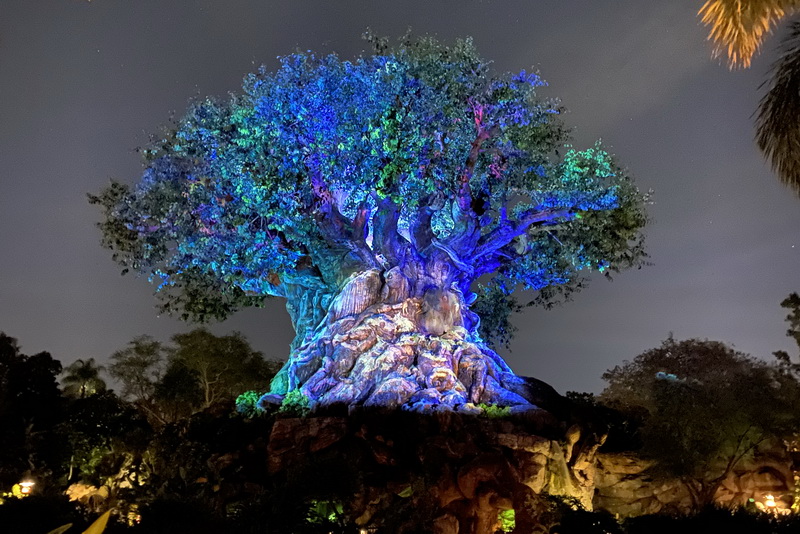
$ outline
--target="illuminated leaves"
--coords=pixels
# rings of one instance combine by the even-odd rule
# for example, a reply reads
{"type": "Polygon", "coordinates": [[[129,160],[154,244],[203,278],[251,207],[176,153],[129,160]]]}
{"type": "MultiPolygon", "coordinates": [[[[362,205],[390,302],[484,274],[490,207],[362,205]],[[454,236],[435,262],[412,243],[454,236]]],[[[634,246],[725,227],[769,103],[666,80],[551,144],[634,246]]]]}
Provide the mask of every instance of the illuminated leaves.
{"type": "MultiPolygon", "coordinates": [[[[458,257],[477,264],[471,267],[458,260],[465,277],[478,272],[498,272],[507,293],[518,285],[536,289],[573,282],[581,269],[605,269],[630,250],[630,265],[642,258],[640,227],[645,223],[639,192],[600,146],[581,152],[566,146],[567,130],[560,121],[558,102],[538,99],[539,76],[525,72],[493,76],[468,39],[447,48],[430,38],[403,41],[396,49],[373,39],[381,52],[346,62],[335,55],[296,54],[283,58],[277,72],[261,70],[245,78],[242,94],[225,101],[206,99],[194,103],[182,119],[144,151],[147,167],[141,182],[133,191],[117,184],[92,200],[105,208],[104,243],[114,250],[119,262],[160,282],[166,311],[182,310],[189,317],[223,317],[238,306],[258,303],[264,295],[286,296],[286,281],[336,290],[343,271],[371,265],[356,240],[375,235],[377,204],[390,202],[399,218],[390,225],[397,247],[416,247],[411,229],[458,257]],[[472,259],[478,241],[494,234],[515,242],[486,247],[488,258],[472,259]],[[559,213],[529,227],[520,221],[537,211],[559,213]],[[362,213],[361,237],[354,230],[356,213],[362,213]],[[624,232],[614,226],[623,220],[633,221],[624,232]],[[594,218],[579,219],[584,212],[598,213],[594,218]]],[[[375,248],[365,253],[392,256],[392,252],[375,248]]],[[[416,253],[429,254],[424,243],[416,253]]]]}

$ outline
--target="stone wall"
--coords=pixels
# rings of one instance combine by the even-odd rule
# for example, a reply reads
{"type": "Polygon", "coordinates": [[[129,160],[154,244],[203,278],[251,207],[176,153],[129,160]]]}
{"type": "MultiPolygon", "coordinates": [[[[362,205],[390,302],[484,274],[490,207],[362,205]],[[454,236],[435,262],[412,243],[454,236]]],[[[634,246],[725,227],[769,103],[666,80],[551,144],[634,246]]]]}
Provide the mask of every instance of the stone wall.
{"type": "Polygon", "coordinates": [[[359,526],[390,525],[399,532],[434,532],[440,534],[494,534],[500,511],[515,509],[518,532],[532,532],[537,523],[538,499],[546,493],[573,497],[591,509],[595,485],[596,454],[601,442],[576,424],[567,427],[542,410],[539,420],[533,412],[524,419],[494,419],[450,413],[441,413],[425,416],[400,412],[300,419],[280,419],[275,422],[268,444],[270,474],[280,477],[310,464],[321,466],[344,462],[358,475],[358,485],[344,503],[349,515],[359,526]],[[398,518],[397,510],[414,510],[407,518],[398,518]]]}
{"type": "MultiPolygon", "coordinates": [[[[653,465],[651,461],[641,459],[633,453],[599,453],[597,457],[594,504],[595,509],[604,510],[621,517],[627,517],[665,512],[685,512],[691,508],[691,499],[685,486],[678,479],[662,479],[653,477],[647,469],[653,465]]],[[[747,506],[751,498],[753,505],[761,507],[767,500],[767,495],[773,495],[777,510],[791,507],[794,483],[790,459],[786,453],[777,449],[760,451],[753,460],[744,463],[727,476],[715,495],[716,503],[725,506],[747,506]]]]}

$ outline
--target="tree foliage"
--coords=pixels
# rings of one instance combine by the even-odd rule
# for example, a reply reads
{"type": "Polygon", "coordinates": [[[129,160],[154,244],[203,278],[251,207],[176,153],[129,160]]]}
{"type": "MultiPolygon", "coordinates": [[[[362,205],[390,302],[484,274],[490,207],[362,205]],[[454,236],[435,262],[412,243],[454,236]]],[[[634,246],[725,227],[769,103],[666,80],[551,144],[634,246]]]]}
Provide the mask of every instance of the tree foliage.
{"type": "Polygon", "coordinates": [[[782,182],[800,194],[800,134],[800,67],[800,23],[795,22],[790,25],[789,30],[781,44],[779,57],[772,65],[770,79],[765,83],[767,90],[760,101],[756,116],[756,140],[759,147],[782,182]]]}
{"type": "Polygon", "coordinates": [[[116,352],[111,355],[112,363],[109,368],[109,374],[122,385],[121,397],[136,403],[145,402],[152,397],[156,383],[163,373],[163,366],[169,350],[160,343],[149,336],[138,336],[128,343],[127,347],[116,352]]]}
{"type": "Polygon", "coordinates": [[[789,435],[797,420],[795,414],[798,383],[783,376],[772,366],[741,353],[719,342],[693,340],[677,341],[670,337],[660,347],[646,351],[635,358],[606,372],[602,377],[609,383],[601,395],[601,400],[610,406],[626,411],[647,410],[641,432],[644,454],[656,460],[656,469],[678,477],[685,483],[697,507],[711,504],[715,491],[731,470],[762,444],[789,435]]]}
{"type": "Polygon", "coordinates": [[[110,373],[122,386],[121,396],[146,412],[153,421],[159,423],[174,422],[221,401],[231,401],[245,391],[262,386],[272,378],[280,367],[280,363],[265,360],[260,352],[253,350],[244,336],[236,332],[223,336],[217,336],[204,329],[196,329],[189,332],[172,336],[172,345],[163,344],[148,336],[140,336],[133,339],[127,347],[116,352],[111,356],[112,364],[109,368],[110,373]]]}
{"type": "Polygon", "coordinates": [[[233,400],[242,392],[263,386],[276,374],[279,363],[266,361],[261,353],[253,350],[243,336],[237,332],[224,336],[216,336],[204,329],[197,329],[185,334],[176,334],[172,339],[175,344],[175,349],[171,357],[170,368],[182,368],[188,371],[194,376],[201,394],[202,408],[206,408],[223,399],[233,400]]]}
{"type": "Polygon", "coordinates": [[[74,399],[67,405],[65,421],[61,430],[68,436],[71,455],[68,482],[78,480],[100,486],[124,469],[129,484],[138,484],[136,467],[141,461],[141,456],[149,441],[152,432],[142,412],[138,411],[134,405],[126,402],[118,397],[112,392],[107,391],[74,399]]]}
{"type": "Polygon", "coordinates": [[[749,67],[753,56],[758,52],[766,36],[770,34],[780,21],[800,7],[798,0],[707,0],[700,9],[699,14],[703,23],[709,27],[710,32],[708,38],[714,43],[713,57],[726,56],[730,67],[749,67]]]}
{"type": "Polygon", "coordinates": [[[106,389],[106,382],[101,378],[100,373],[104,371],[105,367],[96,364],[94,358],[88,359],[78,359],[63,370],[64,375],[61,380],[64,392],[68,396],[83,398],[90,395],[104,392],[106,389]]]}
{"type": "Polygon", "coordinates": [[[607,272],[641,264],[644,255],[641,228],[646,223],[642,195],[601,145],[583,151],[570,147],[558,102],[537,98],[536,89],[544,83],[533,73],[494,75],[468,39],[447,47],[429,38],[404,41],[392,48],[385,40],[369,37],[376,53],[351,61],[306,53],[284,57],[276,73],[263,69],[244,78],[243,93],[224,101],[207,99],[196,102],[184,117],[143,151],[147,167],[141,182],[134,188],[116,182],[90,200],[104,208],[103,241],[119,263],[158,282],[164,309],[190,319],[223,318],[241,306],[258,305],[265,296],[282,296],[296,303],[313,290],[315,302],[327,303],[350,273],[417,262],[430,273],[434,264],[444,266],[446,281],[470,296],[472,283],[482,277],[492,290],[510,294],[517,288],[575,287],[589,269],[607,272]]]}
{"type": "MultiPolygon", "coordinates": [[[[772,64],[770,77],[764,84],[766,91],[760,101],[756,114],[756,143],[782,182],[800,195],[800,156],[797,148],[800,144],[800,90],[800,24],[793,21],[779,48],[779,58],[772,64]]],[[[713,56],[727,55],[730,68],[750,66],[751,60],[760,48],[764,40],[774,29],[780,21],[797,12],[800,5],[799,0],[708,0],[700,10],[703,23],[710,27],[709,40],[714,42],[713,56]]]]}

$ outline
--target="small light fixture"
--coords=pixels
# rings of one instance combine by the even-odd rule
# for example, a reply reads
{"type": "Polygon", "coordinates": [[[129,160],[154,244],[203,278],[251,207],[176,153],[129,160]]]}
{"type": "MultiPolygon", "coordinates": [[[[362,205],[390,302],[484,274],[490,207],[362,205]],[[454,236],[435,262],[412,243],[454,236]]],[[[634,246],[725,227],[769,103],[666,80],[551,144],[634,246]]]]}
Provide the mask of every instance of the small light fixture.
{"type": "Polygon", "coordinates": [[[21,494],[25,495],[29,495],[32,491],[33,487],[36,483],[30,480],[24,480],[19,483],[20,489],[21,494]]]}

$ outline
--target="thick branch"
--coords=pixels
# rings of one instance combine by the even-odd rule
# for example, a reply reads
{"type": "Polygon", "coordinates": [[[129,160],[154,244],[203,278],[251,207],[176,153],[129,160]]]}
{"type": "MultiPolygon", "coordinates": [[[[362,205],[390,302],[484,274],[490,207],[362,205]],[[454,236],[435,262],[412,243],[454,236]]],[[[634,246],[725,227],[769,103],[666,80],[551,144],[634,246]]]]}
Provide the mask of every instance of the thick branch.
{"type": "Polygon", "coordinates": [[[372,219],[373,239],[372,244],[372,248],[375,253],[380,255],[390,264],[396,265],[400,258],[398,257],[400,250],[399,244],[398,223],[400,212],[399,208],[389,197],[377,200],[377,208],[372,219]]]}
{"type": "Polygon", "coordinates": [[[477,131],[476,136],[471,145],[470,151],[458,180],[458,188],[456,196],[456,205],[459,213],[454,217],[455,227],[454,237],[450,239],[449,244],[456,249],[472,249],[477,241],[479,235],[478,231],[477,218],[475,211],[476,200],[473,196],[470,183],[484,143],[499,132],[499,127],[495,126],[487,127],[484,123],[484,107],[479,104],[473,104],[474,119],[477,131]]]}
{"type": "Polygon", "coordinates": [[[483,144],[495,132],[486,130],[479,127],[478,134],[472,143],[471,148],[458,182],[457,201],[459,209],[464,213],[471,213],[472,195],[470,183],[483,144]]]}
{"type": "Polygon", "coordinates": [[[309,169],[315,203],[315,219],[322,235],[326,242],[334,248],[342,248],[350,252],[361,262],[365,268],[373,268],[379,265],[366,242],[364,232],[364,227],[368,213],[359,213],[356,218],[355,224],[340,212],[333,195],[319,172],[309,169]]]}
{"type": "Polygon", "coordinates": [[[420,207],[417,216],[411,221],[409,230],[411,239],[416,250],[421,253],[427,249],[432,243],[435,237],[432,227],[432,218],[435,211],[429,206],[425,205],[420,207]]]}
{"type": "Polygon", "coordinates": [[[479,244],[476,248],[473,257],[474,261],[491,254],[508,244],[515,238],[525,233],[532,224],[549,222],[557,219],[568,218],[572,215],[572,210],[547,210],[543,211],[530,211],[524,214],[515,222],[499,226],[481,238],[479,244]]]}

